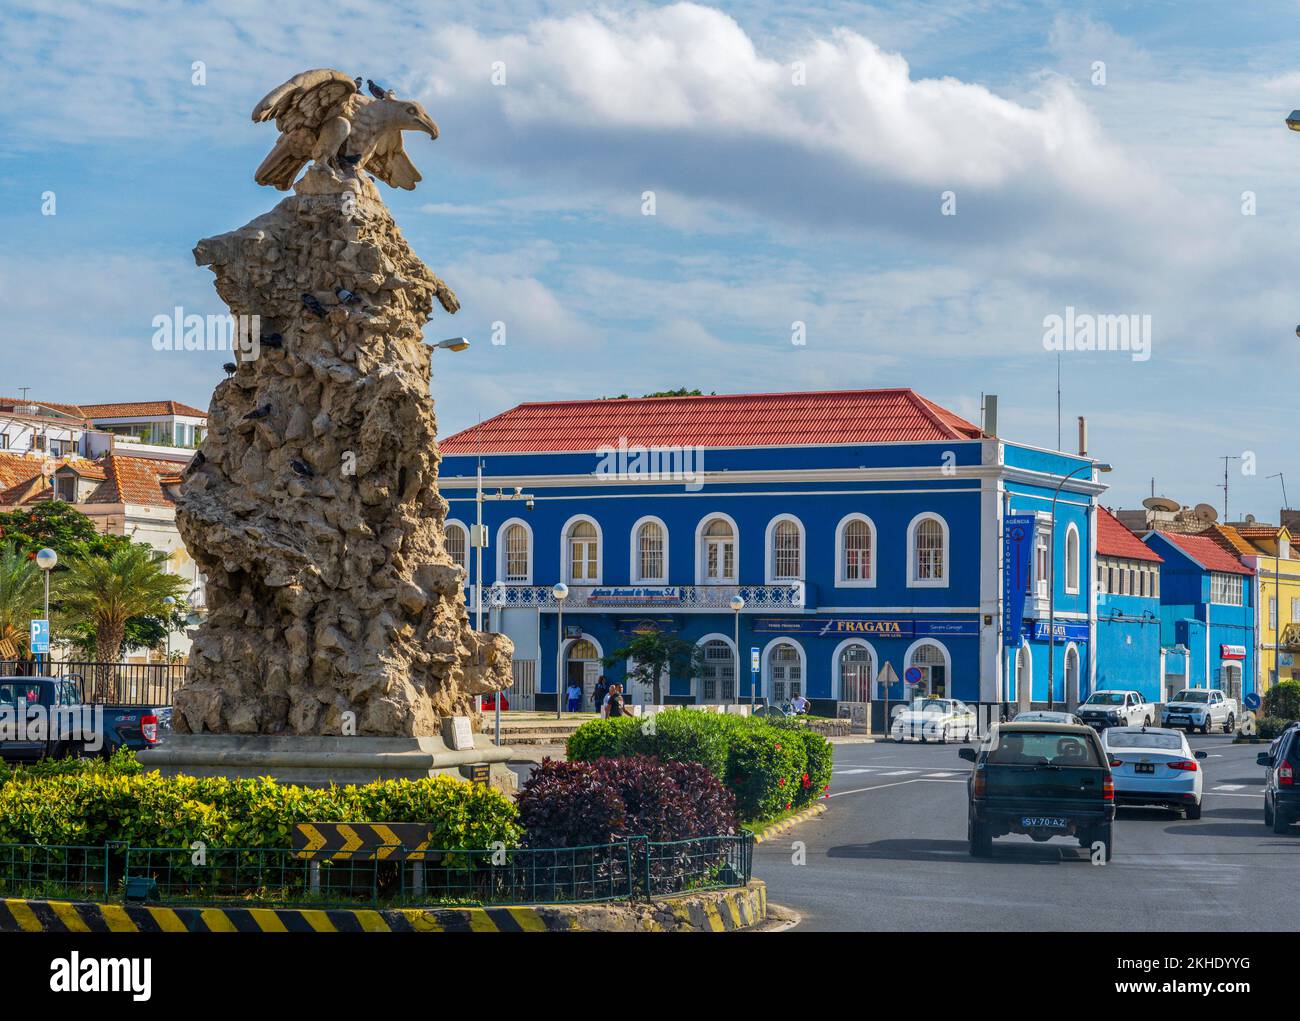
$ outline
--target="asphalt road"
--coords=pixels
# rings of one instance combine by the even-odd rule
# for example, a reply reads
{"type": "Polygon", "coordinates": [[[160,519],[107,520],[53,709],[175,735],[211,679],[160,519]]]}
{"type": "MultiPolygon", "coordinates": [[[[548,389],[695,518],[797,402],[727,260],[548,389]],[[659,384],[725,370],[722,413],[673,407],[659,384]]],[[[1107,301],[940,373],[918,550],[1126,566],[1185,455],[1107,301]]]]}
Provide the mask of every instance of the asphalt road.
{"type": "Polygon", "coordinates": [[[1016,834],[996,839],[991,861],[969,857],[966,828],[968,763],[958,758],[958,745],[837,745],[827,813],[757,846],[753,869],[768,885],[769,899],[803,915],[797,930],[968,931],[1300,930],[1300,825],[1277,837],[1262,822],[1262,771],[1254,757],[1265,745],[1233,745],[1227,735],[1192,736],[1192,748],[1206,750],[1203,818],[1191,822],[1172,812],[1120,807],[1115,827],[1115,856],[1110,864],[1095,866],[1075,840],[1055,839],[1042,844],[1016,834]],[[795,841],[804,843],[806,863],[797,865],[795,841]]]}

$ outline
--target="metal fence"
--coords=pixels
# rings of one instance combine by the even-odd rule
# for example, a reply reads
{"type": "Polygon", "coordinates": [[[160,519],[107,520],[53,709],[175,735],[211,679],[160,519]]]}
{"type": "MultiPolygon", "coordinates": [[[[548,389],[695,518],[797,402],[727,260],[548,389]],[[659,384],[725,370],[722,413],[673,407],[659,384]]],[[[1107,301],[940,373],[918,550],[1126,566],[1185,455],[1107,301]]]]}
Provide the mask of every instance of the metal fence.
{"type": "Polygon", "coordinates": [[[653,898],[688,892],[744,886],[751,876],[753,834],[743,833],[660,843],[636,836],[607,844],[567,848],[516,848],[395,851],[386,859],[304,858],[292,849],[210,848],[144,848],[112,843],[97,847],[57,847],[29,844],[0,844],[0,895],[105,901],[143,900],[164,905],[235,903],[254,906],[393,907],[408,905],[482,905],[603,902],[653,898]]]}
{"type": "Polygon", "coordinates": [[[186,683],[188,668],[187,664],[160,664],[116,663],[89,661],[69,661],[38,664],[28,660],[0,661],[0,676],[49,676],[74,680],[79,684],[83,701],[91,702],[107,702],[132,705],[164,706],[171,704],[174,693],[186,683]]]}

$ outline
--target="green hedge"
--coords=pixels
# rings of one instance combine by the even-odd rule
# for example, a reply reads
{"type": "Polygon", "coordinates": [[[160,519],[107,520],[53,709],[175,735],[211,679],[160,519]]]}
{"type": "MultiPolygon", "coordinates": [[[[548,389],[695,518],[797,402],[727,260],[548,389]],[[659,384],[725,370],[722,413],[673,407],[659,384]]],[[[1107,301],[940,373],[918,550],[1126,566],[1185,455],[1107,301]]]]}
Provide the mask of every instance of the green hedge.
{"type": "Polygon", "coordinates": [[[1271,716],[1264,716],[1257,719],[1256,733],[1259,738],[1271,740],[1277,737],[1291,725],[1292,721],[1281,717],[1271,716]]]}
{"type": "Polygon", "coordinates": [[[112,772],[109,763],[99,768],[63,766],[64,773],[42,776],[23,769],[0,788],[0,842],[98,846],[106,841],[123,841],[137,847],[187,847],[196,840],[214,847],[286,848],[291,845],[293,823],[314,821],[415,822],[431,824],[432,846],[444,848],[484,848],[498,840],[514,846],[522,835],[512,800],[488,787],[443,776],[320,789],[281,785],[271,780],[179,777],[164,777],[156,772],[112,772]]]}
{"type": "Polygon", "coordinates": [[[143,766],[137,761],[133,751],[119,747],[108,760],[97,758],[46,758],[27,764],[9,765],[0,760],[0,786],[12,782],[18,782],[62,776],[93,774],[106,775],[134,775],[143,771],[143,766]]]}
{"type": "Polygon", "coordinates": [[[751,821],[768,818],[781,812],[807,806],[820,797],[830,781],[832,748],[827,739],[797,720],[770,721],[760,718],[703,712],[686,708],[664,711],[645,719],[630,717],[589,721],[570,736],[566,750],[570,761],[594,762],[599,759],[651,754],[664,762],[696,762],[706,767],[734,793],[740,818],[751,821]]]}

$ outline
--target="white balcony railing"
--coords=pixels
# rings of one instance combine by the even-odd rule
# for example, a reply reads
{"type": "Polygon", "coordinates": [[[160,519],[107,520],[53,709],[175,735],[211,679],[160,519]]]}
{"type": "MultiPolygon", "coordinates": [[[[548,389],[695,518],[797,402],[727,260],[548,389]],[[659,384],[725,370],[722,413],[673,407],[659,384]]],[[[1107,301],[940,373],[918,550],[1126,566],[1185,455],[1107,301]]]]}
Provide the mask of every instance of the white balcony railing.
{"type": "MultiPolygon", "coordinates": [[[[689,609],[730,610],[732,597],[738,594],[745,600],[745,610],[802,610],[805,606],[805,586],[800,582],[774,585],[613,586],[569,585],[564,609],[654,610],[689,609]]],[[[494,584],[486,593],[488,605],[503,608],[554,608],[558,605],[551,586],[494,584]]]]}

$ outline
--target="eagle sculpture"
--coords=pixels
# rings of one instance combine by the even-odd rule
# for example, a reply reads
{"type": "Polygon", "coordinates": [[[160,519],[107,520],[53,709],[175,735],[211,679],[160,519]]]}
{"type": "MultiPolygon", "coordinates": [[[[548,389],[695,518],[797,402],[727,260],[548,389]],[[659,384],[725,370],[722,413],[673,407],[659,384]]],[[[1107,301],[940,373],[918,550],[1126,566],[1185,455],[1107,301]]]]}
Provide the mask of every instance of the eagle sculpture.
{"type": "Polygon", "coordinates": [[[256,171],[255,182],[287,191],[307,161],[365,169],[392,187],[412,190],[422,178],[403,148],[402,131],[421,130],[437,140],[439,129],[419,102],[397,99],[392,91],[372,86],[373,97],[361,94],[356,79],[330,68],[302,72],[266,95],[253,110],[252,119],[258,123],[274,119],[280,134],[275,146],[256,171]]]}

